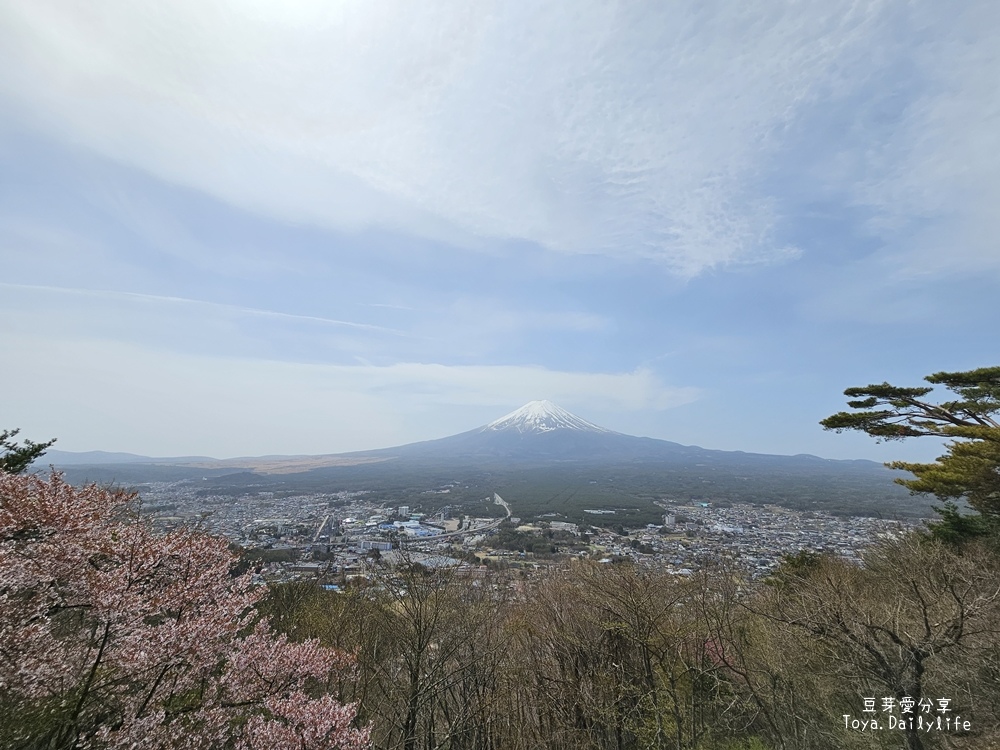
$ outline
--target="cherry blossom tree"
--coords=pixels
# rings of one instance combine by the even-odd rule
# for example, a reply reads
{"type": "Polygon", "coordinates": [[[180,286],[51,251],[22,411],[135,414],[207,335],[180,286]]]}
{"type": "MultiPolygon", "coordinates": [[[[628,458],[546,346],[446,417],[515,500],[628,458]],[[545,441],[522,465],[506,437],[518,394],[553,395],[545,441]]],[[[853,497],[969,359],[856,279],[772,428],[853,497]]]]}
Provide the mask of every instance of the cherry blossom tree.
{"type": "Polygon", "coordinates": [[[369,746],[369,730],[355,728],[355,705],[342,705],[330,695],[329,685],[354,667],[349,656],[311,641],[295,643],[275,633],[254,607],[265,592],[244,576],[229,575],[234,561],[226,542],[186,528],[159,535],[138,515],[135,495],[94,486],[74,489],[59,477],[18,476],[0,472],[0,716],[0,746],[16,748],[281,748],[357,750],[369,746]]]}

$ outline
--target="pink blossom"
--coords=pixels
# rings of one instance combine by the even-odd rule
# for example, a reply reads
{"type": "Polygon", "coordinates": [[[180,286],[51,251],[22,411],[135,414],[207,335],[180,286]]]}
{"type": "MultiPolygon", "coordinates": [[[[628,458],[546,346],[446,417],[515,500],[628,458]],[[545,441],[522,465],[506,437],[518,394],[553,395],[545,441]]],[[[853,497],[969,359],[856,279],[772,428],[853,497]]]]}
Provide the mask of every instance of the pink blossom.
{"type": "Polygon", "coordinates": [[[351,672],[349,657],[315,642],[291,643],[258,617],[254,606],[266,592],[245,576],[233,578],[229,572],[235,561],[226,541],[186,529],[159,536],[138,516],[132,494],[93,486],[73,488],[59,477],[14,476],[0,472],[0,696],[26,711],[43,706],[53,707],[45,731],[72,738],[82,748],[212,748],[236,742],[240,747],[362,748],[368,745],[368,732],[354,728],[355,706],[339,704],[330,694],[312,698],[306,691],[319,689],[335,676],[351,672]]]}

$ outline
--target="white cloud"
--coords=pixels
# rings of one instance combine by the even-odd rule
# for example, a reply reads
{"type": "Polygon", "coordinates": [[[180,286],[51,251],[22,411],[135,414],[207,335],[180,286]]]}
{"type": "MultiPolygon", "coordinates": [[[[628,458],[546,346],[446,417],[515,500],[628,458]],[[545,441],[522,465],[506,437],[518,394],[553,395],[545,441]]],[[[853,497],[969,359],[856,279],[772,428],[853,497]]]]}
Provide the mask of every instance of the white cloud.
{"type": "Polygon", "coordinates": [[[39,0],[8,5],[0,18],[0,47],[6,51],[0,87],[33,122],[46,121],[50,130],[160,175],[279,217],[347,228],[377,223],[472,243],[475,237],[521,237],[555,250],[651,258],[686,277],[712,266],[793,258],[797,250],[775,245],[772,235],[778,208],[757,186],[799,105],[849,80],[880,30],[881,4],[642,4],[569,1],[554,4],[435,2],[316,2],[274,3],[108,0],[77,5],[39,0]]]}
{"type": "Polygon", "coordinates": [[[969,3],[949,8],[947,13],[935,12],[934,6],[916,6],[906,23],[915,41],[899,40],[910,56],[910,65],[920,73],[920,87],[913,92],[886,91],[891,122],[871,133],[865,168],[854,190],[854,201],[873,210],[870,229],[886,243],[889,256],[901,277],[937,276],[956,271],[967,273],[987,269],[1000,270],[1000,252],[995,241],[1000,232],[1000,214],[996,210],[1000,198],[1000,102],[996,85],[1000,75],[1000,7],[994,3],[969,3]]]}
{"type": "Polygon", "coordinates": [[[31,336],[13,332],[0,335],[6,361],[0,411],[9,425],[25,427],[26,434],[59,436],[66,450],[126,450],[152,455],[205,454],[217,456],[337,452],[386,446],[435,437],[475,427],[479,422],[461,421],[495,406],[497,414],[535,398],[548,398],[575,408],[608,411],[662,410],[698,399],[698,389],[670,387],[649,371],[602,374],[557,371],[527,366],[449,366],[420,363],[402,363],[386,367],[318,365],[202,355],[179,355],[118,342],[31,336]]]}

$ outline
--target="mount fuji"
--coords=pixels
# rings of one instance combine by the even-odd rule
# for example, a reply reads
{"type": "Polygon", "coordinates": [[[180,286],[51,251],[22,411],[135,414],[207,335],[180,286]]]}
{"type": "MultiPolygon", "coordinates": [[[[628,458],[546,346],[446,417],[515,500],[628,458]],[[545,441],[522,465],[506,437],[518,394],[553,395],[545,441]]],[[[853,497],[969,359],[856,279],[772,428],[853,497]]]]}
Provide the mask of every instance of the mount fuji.
{"type": "Polygon", "coordinates": [[[525,500],[525,512],[534,505],[562,513],[572,505],[589,502],[648,504],[650,498],[667,494],[734,501],[773,502],[806,509],[834,508],[859,514],[893,512],[917,506],[893,480],[892,473],[879,463],[863,460],[829,460],[810,455],[775,455],[707,449],[659,439],[621,434],[588,421],[548,401],[534,401],[479,428],[444,438],[373,451],[340,455],[369,463],[352,469],[316,469],[316,477],[324,476],[395,477],[400,485],[414,486],[434,475],[461,480],[480,489],[490,486],[508,489],[525,500]]]}
{"type": "Polygon", "coordinates": [[[171,458],[152,458],[130,454],[72,453],[52,450],[49,455],[56,466],[70,468],[78,465],[157,466],[194,466],[215,472],[240,469],[266,474],[291,473],[361,464],[404,465],[419,464],[481,466],[544,466],[552,464],[618,464],[672,466],[784,467],[790,463],[802,466],[825,464],[881,466],[869,461],[832,461],[807,455],[787,456],[711,450],[664,440],[618,433],[590,422],[547,400],[535,400],[483,426],[447,437],[387,448],[330,455],[253,457],[220,460],[197,457],[171,458]]]}
{"type": "Polygon", "coordinates": [[[406,460],[474,462],[493,461],[540,464],[553,462],[628,461],[651,459],[690,459],[704,450],[667,441],[621,434],[592,423],[547,400],[530,401],[516,410],[484,426],[462,433],[439,439],[350,455],[406,460]]]}
{"type": "Polygon", "coordinates": [[[520,504],[521,512],[583,513],[581,508],[606,506],[641,508],[647,523],[659,510],[652,502],[656,497],[671,496],[745,502],[771,502],[809,510],[828,508],[857,515],[921,511],[904,490],[893,483],[891,471],[872,461],[829,460],[809,455],[788,456],[714,450],[657,439],[627,435],[598,426],[548,401],[533,401],[485,425],[453,436],[378,450],[315,456],[275,456],[224,460],[160,459],[109,456],[117,462],[85,466],[59,455],[52,456],[71,481],[132,482],[195,480],[201,492],[230,495],[262,491],[327,491],[331,488],[375,491],[394,503],[401,498],[429,507],[435,496],[441,504],[481,499],[482,493],[511,492],[520,504]],[[446,495],[426,494],[444,487],[449,489],[446,495]]]}
{"type": "Polygon", "coordinates": [[[481,430],[497,432],[513,430],[519,433],[542,433],[562,429],[571,429],[602,433],[610,433],[610,431],[582,419],[547,400],[530,401],[524,406],[485,426],[481,430]]]}

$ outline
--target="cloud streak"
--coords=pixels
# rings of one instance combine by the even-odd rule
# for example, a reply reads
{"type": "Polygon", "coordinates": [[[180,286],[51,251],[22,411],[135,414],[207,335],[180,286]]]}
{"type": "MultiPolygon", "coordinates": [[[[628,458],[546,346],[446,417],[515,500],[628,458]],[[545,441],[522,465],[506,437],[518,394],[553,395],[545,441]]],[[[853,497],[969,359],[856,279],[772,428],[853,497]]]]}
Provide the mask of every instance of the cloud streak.
{"type": "Polygon", "coordinates": [[[396,336],[407,336],[405,332],[399,330],[376,325],[309,315],[304,315],[173,296],[106,290],[79,289],[40,285],[16,284],[0,282],[0,288],[75,296],[101,300],[134,301],[145,303],[176,305],[212,311],[213,314],[225,314],[296,322],[315,323],[327,326],[347,328],[376,333],[390,334],[396,336]]]}

